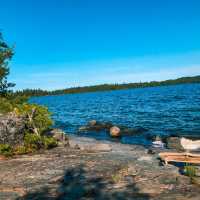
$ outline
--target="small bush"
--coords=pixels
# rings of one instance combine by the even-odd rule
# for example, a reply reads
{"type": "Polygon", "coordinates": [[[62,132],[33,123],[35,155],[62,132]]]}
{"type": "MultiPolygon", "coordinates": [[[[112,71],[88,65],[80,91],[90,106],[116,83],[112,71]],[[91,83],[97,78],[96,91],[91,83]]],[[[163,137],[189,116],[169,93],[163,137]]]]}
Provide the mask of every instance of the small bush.
{"type": "Polygon", "coordinates": [[[26,134],[25,135],[24,140],[24,144],[27,149],[29,152],[33,152],[38,150],[42,148],[43,147],[43,143],[42,138],[40,135],[32,134],[33,133],[28,133],[26,134]]]}
{"type": "Polygon", "coordinates": [[[36,152],[37,151],[41,149],[50,149],[56,147],[58,144],[56,140],[52,137],[36,135],[36,134],[27,133],[25,136],[24,141],[24,145],[17,146],[12,148],[10,145],[6,144],[0,144],[0,154],[4,155],[5,156],[19,155],[36,152]]]}
{"type": "Polygon", "coordinates": [[[50,149],[56,147],[58,144],[56,140],[57,139],[55,139],[52,137],[43,136],[42,138],[45,149],[50,149]]]}
{"type": "Polygon", "coordinates": [[[14,148],[14,154],[19,155],[25,154],[29,152],[28,151],[26,147],[24,146],[18,146],[14,148]]]}
{"type": "Polygon", "coordinates": [[[184,171],[185,175],[191,178],[196,176],[196,170],[195,166],[189,165],[185,165],[184,167],[184,171]]]}
{"type": "Polygon", "coordinates": [[[52,148],[57,146],[57,141],[52,137],[44,136],[28,133],[25,135],[24,142],[26,149],[26,151],[31,152],[33,152],[43,148],[48,149],[52,148]]]}
{"type": "Polygon", "coordinates": [[[20,115],[25,117],[25,123],[27,130],[28,131],[32,133],[41,134],[42,134],[42,132],[46,130],[51,126],[53,125],[53,122],[51,118],[51,114],[46,107],[33,104],[23,103],[25,104],[18,105],[15,109],[16,114],[20,115]]]}
{"type": "Polygon", "coordinates": [[[119,183],[120,182],[122,178],[121,175],[117,174],[113,175],[111,177],[114,183],[119,183]]]}
{"type": "Polygon", "coordinates": [[[12,111],[13,109],[13,107],[11,103],[5,98],[0,97],[0,113],[5,114],[12,111]]]}
{"type": "Polygon", "coordinates": [[[0,144],[0,154],[5,156],[9,156],[13,155],[13,151],[11,146],[7,144],[0,144]]]}
{"type": "Polygon", "coordinates": [[[11,95],[7,95],[7,98],[4,97],[0,97],[0,113],[5,114],[11,112],[13,112],[15,108],[16,108],[23,104],[27,99],[26,97],[22,96],[17,97],[17,96],[15,97],[11,95]]]}

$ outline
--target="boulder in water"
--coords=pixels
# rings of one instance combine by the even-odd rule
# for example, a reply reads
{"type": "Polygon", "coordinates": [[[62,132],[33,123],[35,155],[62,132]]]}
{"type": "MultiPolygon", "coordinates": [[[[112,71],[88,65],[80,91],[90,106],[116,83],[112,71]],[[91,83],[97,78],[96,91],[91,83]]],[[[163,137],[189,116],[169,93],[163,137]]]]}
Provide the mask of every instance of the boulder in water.
{"type": "Polygon", "coordinates": [[[81,132],[88,131],[88,127],[87,126],[83,126],[79,128],[78,131],[81,132]]]}
{"type": "Polygon", "coordinates": [[[110,128],[110,136],[113,137],[120,137],[121,135],[121,133],[120,135],[121,131],[119,127],[115,126],[114,126],[110,128]]]}
{"type": "Polygon", "coordinates": [[[133,136],[144,133],[147,130],[141,127],[131,128],[129,128],[125,126],[114,126],[112,123],[108,122],[99,122],[95,120],[90,120],[87,125],[79,128],[79,132],[92,131],[97,131],[95,132],[101,131],[105,131],[109,133],[112,137],[127,136],[133,136]],[[117,127],[117,131],[115,128],[112,127],[117,127]],[[112,133],[111,131],[112,129],[112,133]],[[120,131],[120,135],[119,133],[120,131]],[[118,130],[119,129],[121,130],[118,130]]]}

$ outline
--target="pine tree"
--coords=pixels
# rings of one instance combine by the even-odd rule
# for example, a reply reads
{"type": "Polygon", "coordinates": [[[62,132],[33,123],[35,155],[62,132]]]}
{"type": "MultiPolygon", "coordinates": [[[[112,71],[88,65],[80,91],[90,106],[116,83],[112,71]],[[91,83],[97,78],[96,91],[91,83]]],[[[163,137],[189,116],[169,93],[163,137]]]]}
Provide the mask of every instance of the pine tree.
{"type": "Polygon", "coordinates": [[[0,97],[6,97],[9,92],[11,91],[8,89],[15,86],[15,84],[11,83],[8,82],[7,78],[9,74],[9,69],[8,64],[11,59],[13,55],[13,49],[7,45],[4,41],[1,32],[0,35],[0,97]]]}

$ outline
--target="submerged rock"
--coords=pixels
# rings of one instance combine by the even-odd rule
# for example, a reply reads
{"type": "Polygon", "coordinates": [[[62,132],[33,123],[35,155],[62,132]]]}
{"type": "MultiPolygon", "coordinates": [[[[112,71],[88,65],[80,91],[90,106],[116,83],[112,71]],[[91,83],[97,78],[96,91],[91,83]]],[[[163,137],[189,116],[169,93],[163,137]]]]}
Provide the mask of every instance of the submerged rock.
{"type": "Polygon", "coordinates": [[[88,131],[88,127],[87,126],[84,126],[80,127],[78,131],[80,132],[87,131],[88,131]]]}
{"type": "Polygon", "coordinates": [[[147,130],[142,127],[130,128],[129,128],[125,126],[120,126],[111,124],[113,123],[107,122],[99,122],[95,120],[90,120],[86,126],[84,126],[80,127],[78,131],[80,132],[91,131],[97,131],[95,132],[101,131],[105,131],[110,134],[111,137],[128,136],[134,136],[139,134],[143,134],[147,130]],[[112,127],[117,127],[117,129],[115,128],[112,127]],[[120,128],[120,132],[119,130],[120,128]]]}
{"type": "Polygon", "coordinates": [[[94,126],[98,123],[97,122],[96,120],[91,120],[90,122],[89,120],[88,126],[94,126]]]}
{"type": "Polygon", "coordinates": [[[110,136],[113,137],[120,137],[121,136],[120,132],[121,132],[120,128],[116,126],[114,126],[110,128],[110,136]]]}
{"type": "Polygon", "coordinates": [[[142,134],[147,130],[141,127],[135,128],[120,127],[121,131],[121,135],[124,136],[133,136],[137,135],[142,134]]]}
{"type": "Polygon", "coordinates": [[[12,114],[9,114],[5,115],[0,115],[0,143],[14,145],[22,144],[23,143],[24,135],[25,124],[23,118],[21,117],[16,116],[12,114]]]}
{"type": "Polygon", "coordinates": [[[105,123],[101,122],[97,122],[96,120],[92,120],[85,126],[83,126],[79,128],[79,132],[88,131],[103,131],[101,130],[109,131],[109,129],[113,126],[112,124],[108,122],[105,123]]]}

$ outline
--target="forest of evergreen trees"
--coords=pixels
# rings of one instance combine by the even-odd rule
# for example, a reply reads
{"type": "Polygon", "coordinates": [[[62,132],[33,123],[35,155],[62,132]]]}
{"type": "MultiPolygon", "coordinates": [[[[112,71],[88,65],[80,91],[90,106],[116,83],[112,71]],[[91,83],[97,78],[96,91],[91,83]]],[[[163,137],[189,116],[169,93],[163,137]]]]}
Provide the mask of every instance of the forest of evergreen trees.
{"type": "Polygon", "coordinates": [[[38,89],[27,89],[20,91],[16,91],[17,96],[18,95],[37,96],[53,95],[68,94],[79,93],[92,92],[101,91],[118,90],[122,89],[139,88],[149,87],[164,86],[181,84],[194,83],[200,83],[200,76],[195,76],[193,77],[184,77],[176,79],[163,81],[158,81],[146,82],[136,83],[116,84],[106,84],[91,86],[80,87],[76,87],[64,89],[57,90],[51,91],[44,90],[38,89]]]}

